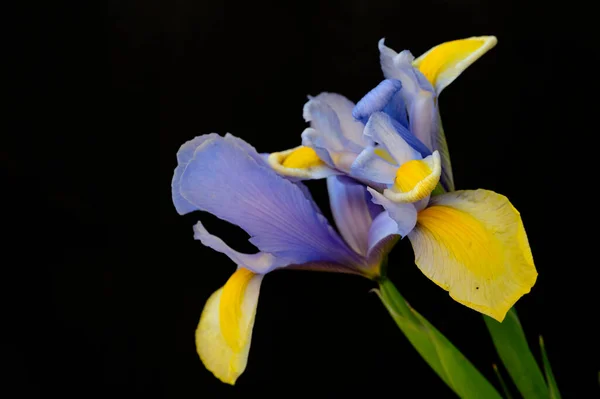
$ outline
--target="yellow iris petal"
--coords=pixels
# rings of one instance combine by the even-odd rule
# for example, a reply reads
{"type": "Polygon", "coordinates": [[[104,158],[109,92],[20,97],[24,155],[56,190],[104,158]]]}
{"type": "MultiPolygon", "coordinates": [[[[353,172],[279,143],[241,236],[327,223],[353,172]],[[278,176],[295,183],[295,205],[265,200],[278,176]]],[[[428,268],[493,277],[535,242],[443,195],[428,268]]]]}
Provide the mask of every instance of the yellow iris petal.
{"type": "Polygon", "coordinates": [[[438,95],[442,90],[459,76],[464,70],[485,53],[496,45],[497,39],[493,36],[482,36],[446,42],[434,47],[413,62],[413,65],[419,69],[427,78],[436,89],[438,95]]]}
{"type": "Polygon", "coordinates": [[[196,333],[196,347],[199,355],[206,368],[223,382],[233,385],[245,369],[249,352],[252,332],[256,311],[260,286],[263,277],[240,267],[230,278],[224,286],[211,295],[204,307],[196,333]]]}
{"type": "Polygon", "coordinates": [[[422,160],[413,160],[406,162],[399,167],[397,171],[393,188],[384,190],[384,196],[392,201],[400,203],[410,203],[419,201],[428,197],[438,184],[441,174],[441,159],[437,150],[432,155],[422,160]]]}
{"type": "Polygon", "coordinates": [[[419,213],[416,227],[409,235],[415,254],[415,262],[422,272],[434,282],[449,292],[450,296],[458,302],[487,315],[501,322],[508,311],[521,296],[529,292],[537,279],[537,275],[524,227],[520,215],[506,197],[487,190],[476,190],[472,191],[461,191],[439,195],[433,198],[429,207],[419,213]]]}
{"type": "Polygon", "coordinates": [[[314,178],[321,178],[326,177],[335,173],[328,165],[319,158],[317,154],[311,147],[300,146],[289,150],[270,154],[268,158],[268,164],[277,172],[282,175],[307,179],[314,178]]]}

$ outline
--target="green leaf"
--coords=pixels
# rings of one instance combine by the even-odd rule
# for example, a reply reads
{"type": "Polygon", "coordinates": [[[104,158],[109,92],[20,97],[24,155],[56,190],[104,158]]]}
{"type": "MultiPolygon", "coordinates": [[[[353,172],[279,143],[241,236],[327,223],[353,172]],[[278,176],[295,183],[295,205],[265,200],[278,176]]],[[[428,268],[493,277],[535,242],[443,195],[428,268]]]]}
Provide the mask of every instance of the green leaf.
{"type": "Polygon", "coordinates": [[[503,322],[501,323],[487,316],[483,316],[499,356],[508,372],[524,399],[546,399],[550,397],[549,391],[541,371],[527,343],[526,338],[516,312],[513,307],[507,314],[503,322]]]}
{"type": "Polygon", "coordinates": [[[551,368],[547,355],[545,348],[544,342],[542,336],[540,335],[539,340],[542,356],[543,365],[546,378],[546,382],[547,382],[551,399],[562,399],[560,394],[553,374],[551,368]]]}
{"type": "Polygon", "coordinates": [[[379,297],[400,329],[423,358],[449,387],[461,398],[502,398],[496,390],[456,347],[421,315],[409,306],[389,279],[383,279],[380,283],[379,297]]]}
{"type": "Polygon", "coordinates": [[[502,388],[504,394],[506,398],[507,399],[512,399],[512,397],[504,380],[496,364],[493,364],[493,369],[497,376],[502,388]]]}

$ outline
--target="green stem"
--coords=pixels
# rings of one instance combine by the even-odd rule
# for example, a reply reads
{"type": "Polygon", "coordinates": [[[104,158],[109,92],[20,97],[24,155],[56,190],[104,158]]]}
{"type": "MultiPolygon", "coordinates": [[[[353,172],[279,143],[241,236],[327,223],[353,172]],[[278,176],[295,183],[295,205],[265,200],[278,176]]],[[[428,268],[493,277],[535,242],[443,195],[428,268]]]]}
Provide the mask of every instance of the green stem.
{"type": "Polygon", "coordinates": [[[495,389],[452,343],[406,302],[394,285],[388,278],[384,277],[378,281],[379,287],[378,296],[400,329],[421,356],[447,385],[461,398],[502,398],[495,389]]]}

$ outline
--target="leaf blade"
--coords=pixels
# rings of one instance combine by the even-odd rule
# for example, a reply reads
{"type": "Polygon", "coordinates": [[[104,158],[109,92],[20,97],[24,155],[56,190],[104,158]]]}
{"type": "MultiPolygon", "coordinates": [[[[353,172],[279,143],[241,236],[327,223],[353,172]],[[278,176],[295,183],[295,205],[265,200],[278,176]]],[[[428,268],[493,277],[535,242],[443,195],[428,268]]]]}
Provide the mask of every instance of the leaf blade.
{"type": "Polygon", "coordinates": [[[541,371],[529,347],[523,330],[515,310],[513,308],[507,314],[503,322],[501,323],[487,316],[483,316],[487,327],[497,352],[505,367],[524,399],[547,399],[549,396],[549,391],[541,371]]]}
{"type": "Polygon", "coordinates": [[[450,388],[461,398],[501,398],[497,391],[487,380],[457,348],[419,313],[412,309],[389,280],[385,279],[380,282],[381,299],[401,330],[420,355],[450,388]]]}

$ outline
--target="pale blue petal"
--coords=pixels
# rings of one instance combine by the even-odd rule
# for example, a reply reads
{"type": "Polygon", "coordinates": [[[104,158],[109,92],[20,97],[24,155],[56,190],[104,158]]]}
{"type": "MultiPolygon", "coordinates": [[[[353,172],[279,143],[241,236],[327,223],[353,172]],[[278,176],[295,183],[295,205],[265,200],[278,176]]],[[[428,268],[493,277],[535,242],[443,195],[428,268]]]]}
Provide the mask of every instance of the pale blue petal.
{"type": "Polygon", "coordinates": [[[329,225],[314,203],[310,201],[296,183],[291,182],[280,176],[262,162],[262,158],[247,145],[240,144],[238,140],[224,139],[218,136],[203,142],[185,168],[179,183],[180,195],[198,210],[206,211],[243,229],[252,236],[250,240],[261,252],[268,253],[278,258],[274,265],[298,264],[313,261],[327,261],[360,267],[363,260],[347,246],[329,225]]]}
{"type": "Polygon", "coordinates": [[[362,148],[362,146],[346,138],[342,132],[340,120],[332,107],[325,102],[315,98],[313,98],[305,104],[303,111],[303,117],[320,136],[322,140],[322,146],[330,152],[353,152],[358,153],[362,148]]]}
{"type": "Polygon", "coordinates": [[[344,151],[344,137],[342,133],[339,119],[333,109],[326,103],[313,98],[306,103],[303,109],[303,116],[306,122],[310,122],[310,126],[317,132],[319,133],[322,139],[322,145],[330,151],[344,151]]]}
{"type": "Polygon", "coordinates": [[[333,176],[326,179],[329,196],[331,210],[338,229],[340,233],[350,247],[356,252],[366,257],[368,247],[368,235],[372,220],[367,198],[366,193],[366,187],[352,179],[345,176],[333,176]]]}
{"type": "Polygon", "coordinates": [[[192,158],[195,150],[204,142],[209,138],[213,138],[219,136],[215,133],[199,136],[183,144],[177,153],[177,158],[178,164],[174,171],[174,174],[171,185],[173,202],[177,212],[181,215],[191,212],[197,209],[196,207],[191,204],[180,195],[180,187],[179,183],[183,172],[187,164],[192,158]]]}
{"type": "MultiPolygon", "coordinates": [[[[378,192],[370,188],[367,188],[373,197],[373,202],[382,206],[388,212],[386,212],[396,225],[396,229],[395,234],[398,234],[404,237],[414,229],[417,221],[417,209],[412,203],[394,203],[378,192]]],[[[376,238],[372,238],[369,242],[375,242],[376,238]]],[[[378,218],[386,219],[381,214],[378,218]]]]}
{"type": "Polygon", "coordinates": [[[334,111],[338,118],[342,135],[354,143],[363,146],[367,144],[364,141],[363,134],[364,124],[354,119],[352,115],[352,111],[355,105],[345,97],[339,94],[334,93],[322,92],[313,99],[322,102],[326,104],[334,111]]]}
{"type": "Polygon", "coordinates": [[[374,218],[369,231],[368,240],[368,253],[367,258],[369,264],[379,264],[384,256],[390,252],[397,239],[401,237],[398,233],[398,224],[392,219],[391,219],[387,211],[384,211],[374,218]]]}
{"type": "Polygon", "coordinates": [[[399,165],[411,160],[424,158],[432,153],[414,136],[404,127],[394,120],[388,115],[381,112],[373,113],[365,128],[365,135],[384,147],[399,165]]]}
{"type": "Polygon", "coordinates": [[[391,79],[385,79],[369,92],[357,103],[352,112],[352,116],[363,123],[366,124],[371,114],[381,111],[387,106],[395,95],[401,90],[402,86],[401,82],[399,80],[391,79]]]}
{"type": "Polygon", "coordinates": [[[352,176],[360,179],[389,185],[394,183],[395,178],[398,165],[393,165],[383,159],[374,152],[375,147],[369,146],[362,151],[351,166],[350,171],[352,176]]]}
{"type": "Polygon", "coordinates": [[[415,58],[408,49],[398,53],[384,45],[384,39],[380,39],[378,46],[380,51],[380,61],[382,70],[386,79],[396,79],[401,81],[403,86],[403,91],[413,95],[417,93],[421,90],[425,90],[430,92],[435,93],[434,88],[424,75],[416,68],[411,65],[415,58]]]}
{"type": "Polygon", "coordinates": [[[304,146],[312,148],[317,154],[319,158],[329,166],[335,169],[335,165],[328,150],[328,143],[325,134],[316,130],[313,128],[307,128],[301,133],[302,145],[304,146]]]}
{"type": "Polygon", "coordinates": [[[199,220],[194,227],[194,238],[201,241],[203,245],[226,255],[236,264],[244,267],[256,273],[263,274],[279,266],[286,265],[281,260],[269,253],[259,252],[255,254],[245,254],[234,250],[230,247],[221,239],[209,233],[199,220]]]}
{"type": "Polygon", "coordinates": [[[422,91],[415,96],[409,109],[410,121],[410,131],[424,144],[433,151],[437,149],[436,147],[435,138],[438,134],[439,127],[438,123],[438,112],[435,105],[435,98],[434,94],[426,91],[422,91]]]}

